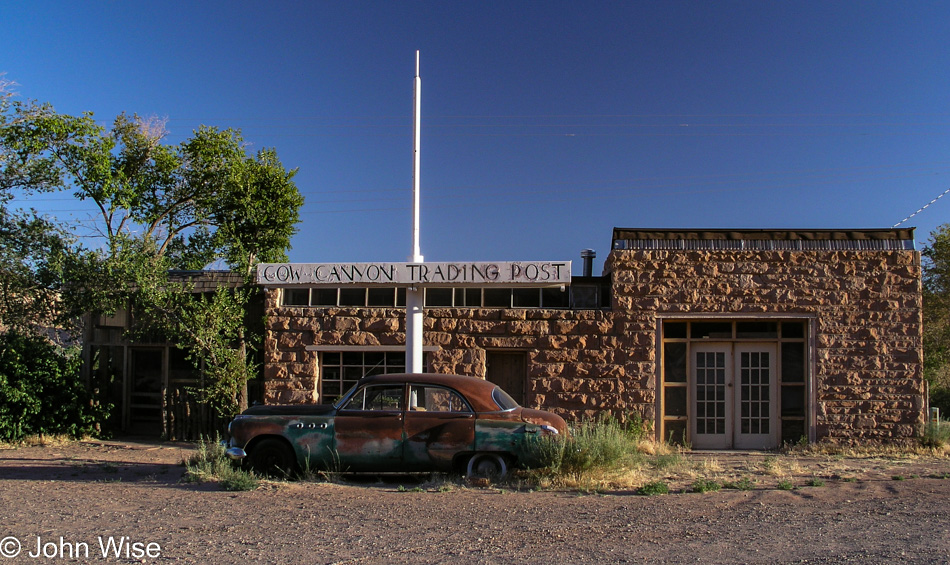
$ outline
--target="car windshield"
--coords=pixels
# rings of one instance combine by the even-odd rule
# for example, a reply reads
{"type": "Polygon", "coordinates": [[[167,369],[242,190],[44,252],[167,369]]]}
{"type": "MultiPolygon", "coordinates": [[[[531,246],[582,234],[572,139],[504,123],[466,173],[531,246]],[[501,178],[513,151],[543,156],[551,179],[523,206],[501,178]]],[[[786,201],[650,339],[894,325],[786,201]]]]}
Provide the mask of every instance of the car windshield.
{"type": "Polygon", "coordinates": [[[519,407],[519,404],[503,390],[499,387],[495,387],[492,392],[492,398],[502,411],[512,410],[519,407]]]}

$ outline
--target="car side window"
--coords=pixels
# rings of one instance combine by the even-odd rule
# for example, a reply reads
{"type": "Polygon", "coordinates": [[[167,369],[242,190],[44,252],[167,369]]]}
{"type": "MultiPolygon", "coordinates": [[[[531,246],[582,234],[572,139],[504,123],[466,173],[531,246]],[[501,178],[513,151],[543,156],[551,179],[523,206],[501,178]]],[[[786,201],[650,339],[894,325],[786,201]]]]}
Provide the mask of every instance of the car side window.
{"type": "Polygon", "coordinates": [[[363,388],[357,391],[343,409],[344,410],[398,411],[402,409],[403,392],[404,388],[400,385],[395,386],[391,385],[371,385],[363,388]]]}
{"type": "Polygon", "coordinates": [[[410,389],[410,396],[409,411],[470,413],[471,410],[467,403],[457,392],[443,387],[433,386],[412,385],[410,389]]]}

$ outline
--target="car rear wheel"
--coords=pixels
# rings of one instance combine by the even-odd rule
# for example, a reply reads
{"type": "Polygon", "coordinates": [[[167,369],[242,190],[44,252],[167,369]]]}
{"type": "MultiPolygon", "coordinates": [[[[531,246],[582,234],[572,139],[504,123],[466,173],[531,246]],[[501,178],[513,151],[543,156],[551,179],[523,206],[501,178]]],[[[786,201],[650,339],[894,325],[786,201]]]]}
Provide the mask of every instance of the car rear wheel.
{"type": "Polygon", "coordinates": [[[295,472],[296,462],[294,452],[288,444],[278,439],[264,439],[257,443],[248,451],[247,464],[253,471],[263,476],[285,478],[290,476],[295,472]]]}
{"type": "Polygon", "coordinates": [[[508,465],[503,455],[495,453],[482,453],[472,456],[468,463],[467,468],[466,477],[470,479],[486,479],[493,481],[504,479],[508,473],[508,465]]]}

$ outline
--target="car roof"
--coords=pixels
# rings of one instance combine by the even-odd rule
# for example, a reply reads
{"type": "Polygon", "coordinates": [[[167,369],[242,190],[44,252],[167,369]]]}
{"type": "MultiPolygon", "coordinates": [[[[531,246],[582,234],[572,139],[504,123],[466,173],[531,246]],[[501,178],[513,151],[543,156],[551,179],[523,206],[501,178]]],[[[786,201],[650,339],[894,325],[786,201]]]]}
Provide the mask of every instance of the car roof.
{"type": "Polygon", "coordinates": [[[475,377],[450,374],[426,373],[399,373],[368,376],[360,379],[359,385],[371,384],[402,383],[443,386],[454,389],[463,395],[475,411],[480,412],[498,411],[499,408],[492,398],[491,393],[497,385],[483,379],[475,377]]]}

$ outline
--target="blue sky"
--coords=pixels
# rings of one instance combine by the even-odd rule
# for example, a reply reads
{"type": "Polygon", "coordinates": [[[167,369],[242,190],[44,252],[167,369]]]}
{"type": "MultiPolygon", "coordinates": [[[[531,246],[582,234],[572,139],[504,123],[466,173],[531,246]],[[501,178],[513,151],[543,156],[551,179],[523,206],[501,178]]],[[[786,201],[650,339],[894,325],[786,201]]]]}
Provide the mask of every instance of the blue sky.
{"type": "MultiPolygon", "coordinates": [[[[427,260],[578,260],[581,248],[598,251],[597,270],[609,250],[612,227],[695,228],[876,228],[893,226],[950,187],[950,3],[942,2],[294,2],[6,2],[0,2],[0,66],[22,97],[50,102],[63,113],[90,111],[105,125],[121,112],[168,118],[169,142],[180,142],[201,124],[241,129],[252,150],[274,146],[286,167],[300,169],[295,181],[307,200],[290,255],[294,262],[405,261],[411,253],[412,93],[416,49],[421,51],[423,93],[421,249],[427,260]]],[[[919,248],[931,230],[950,220],[950,195],[902,225],[916,227],[919,248]]],[[[59,194],[28,203],[88,228],[90,211],[59,194]]]]}

